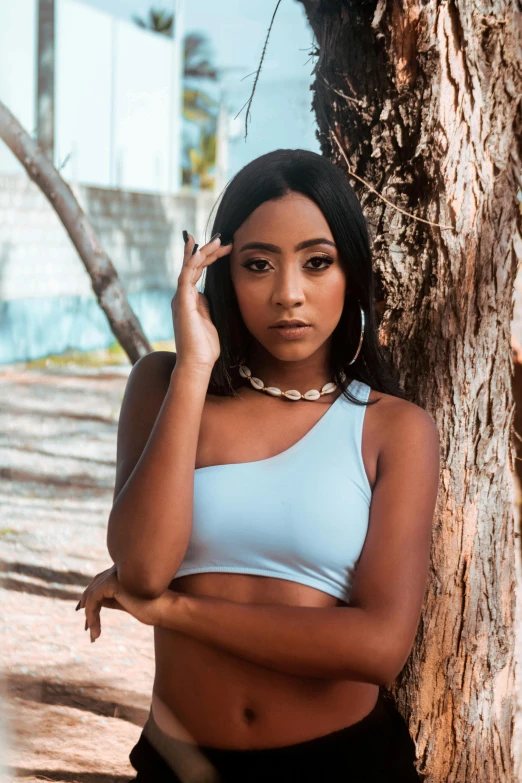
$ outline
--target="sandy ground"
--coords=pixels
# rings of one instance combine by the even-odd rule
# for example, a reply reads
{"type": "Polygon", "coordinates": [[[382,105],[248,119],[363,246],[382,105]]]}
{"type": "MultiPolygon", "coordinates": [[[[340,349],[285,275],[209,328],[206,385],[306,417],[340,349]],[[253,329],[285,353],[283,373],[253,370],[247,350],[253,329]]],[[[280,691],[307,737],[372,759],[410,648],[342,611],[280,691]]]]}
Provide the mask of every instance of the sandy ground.
{"type": "MultiPolygon", "coordinates": [[[[23,366],[0,367],[0,599],[1,603],[0,652],[3,691],[0,715],[8,735],[6,780],[106,783],[129,781],[135,775],[127,756],[137,740],[148,713],[153,677],[153,632],[123,612],[107,610],[102,611],[102,636],[92,645],[84,628],[84,614],[74,610],[83,589],[95,574],[111,565],[105,546],[106,524],[112,501],[115,464],[117,422],[129,365],[91,368],[77,367],[28,369],[23,366]]],[[[522,780],[519,749],[522,730],[521,687],[517,684],[518,703],[515,726],[516,780],[522,780]]],[[[517,628],[522,629],[522,607],[517,603],[517,628]]],[[[517,562],[519,593],[522,582],[520,557],[517,562]]],[[[521,633],[517,636],[517,660],[522,652],[521,633]]]]}
{"type": "Polygon", "coordinates": [[[135,774],[127,758],[148,715],[153,676],[153,631],[123,612],[103,610],[101,637],[92,645],[84,628],[84,613],[74,611],[80,595],[93,576],[111,565],[105,546],[106,524],[112,501],[117,423],[122,395],[129,370],[129,366],[97,369],[31,370],[4,367],[0,373],[0,591],[2,618],[0,639],[10,771],[6,779],[69,781],[105,783],[130,780],[135,774]]]}

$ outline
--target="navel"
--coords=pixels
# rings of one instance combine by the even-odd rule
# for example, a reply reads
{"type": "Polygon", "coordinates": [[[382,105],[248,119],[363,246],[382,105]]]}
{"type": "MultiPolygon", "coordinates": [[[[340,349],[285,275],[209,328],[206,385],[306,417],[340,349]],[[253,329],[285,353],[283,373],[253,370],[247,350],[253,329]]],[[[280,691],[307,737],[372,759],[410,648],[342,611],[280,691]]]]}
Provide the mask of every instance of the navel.
{"type": "Polygon", "coordinates": [[[257,716],[256,712],[252,709],[248,707],[247,707],[243,709],[243,715],[247,723],[251,723],[255,720],[257,716]]]}

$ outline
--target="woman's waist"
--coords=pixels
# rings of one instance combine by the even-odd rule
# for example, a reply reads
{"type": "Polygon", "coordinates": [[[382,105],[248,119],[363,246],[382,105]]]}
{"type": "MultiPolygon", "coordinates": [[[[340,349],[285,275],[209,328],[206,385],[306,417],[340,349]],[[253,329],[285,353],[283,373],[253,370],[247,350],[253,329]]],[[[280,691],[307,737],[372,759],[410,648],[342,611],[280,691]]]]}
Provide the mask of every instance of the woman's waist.
{"type": "Polygon", "coordinates": [[[364,682],[301,677],[271,670],[180,634],[156,628],[155,633],[155,651],[156,667],[153,696],[160,702],[156,722],[167,733],[177,738],[208,746],[238,748],[269,747],[303,741],[340,729],[363,718],[374,707],[379,691],[378,685],[364,682]]]}

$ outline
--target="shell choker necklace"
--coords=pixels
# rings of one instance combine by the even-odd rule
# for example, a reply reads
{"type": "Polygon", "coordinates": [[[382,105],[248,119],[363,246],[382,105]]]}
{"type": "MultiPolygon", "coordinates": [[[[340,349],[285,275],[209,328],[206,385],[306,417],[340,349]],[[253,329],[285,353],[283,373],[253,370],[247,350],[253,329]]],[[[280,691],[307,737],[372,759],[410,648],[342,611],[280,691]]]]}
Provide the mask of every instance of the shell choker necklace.
{"type": "MultiPolygon", "coordinates": [[[[339,385],[334,381],[326,383],[320,390],[312,389],[303,394],[296,390],[283,391],[275,386],[266,387],[262,380],[252,375],[251,371],[245,364],[239,363],[239,372],[242,377],[249,380],[254,389],[267,393],[275,397],[281,396],[294,401],[302,399],[309,401],[314,401],[318,399],[323,395],[333,393],[339,385]]],[[[343,383],[346,379],[345,373],[339,374],[343,383]]]]}

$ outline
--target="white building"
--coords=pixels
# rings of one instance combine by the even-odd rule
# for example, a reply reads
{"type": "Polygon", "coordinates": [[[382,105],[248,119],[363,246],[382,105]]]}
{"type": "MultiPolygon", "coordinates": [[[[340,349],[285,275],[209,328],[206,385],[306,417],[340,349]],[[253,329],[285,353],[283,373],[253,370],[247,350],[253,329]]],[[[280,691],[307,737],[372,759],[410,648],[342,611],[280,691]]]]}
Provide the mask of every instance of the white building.
{"type": "MultiPolygon", "coordinates": [[[[67,181],[143,192],[174,193],[180,189],[180,141],[181,137],[184,21],[184,0],[176,0],[173,38],[146,30],[75,0],[55,0],[55,163],[67,181]]],[[[0,5],[0,98],[32,136],[36,127],[38,6],[38,0],[1,0],[0,5]]],[[[14,173],[24,170],[5,145],[0,144],[0,173],[14,173]]]]}

